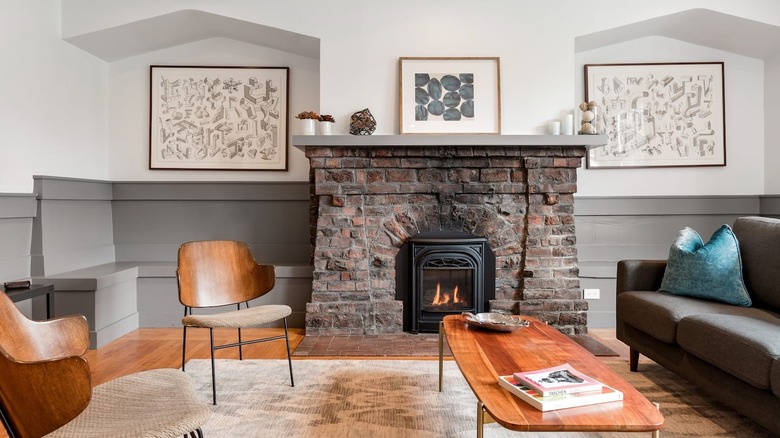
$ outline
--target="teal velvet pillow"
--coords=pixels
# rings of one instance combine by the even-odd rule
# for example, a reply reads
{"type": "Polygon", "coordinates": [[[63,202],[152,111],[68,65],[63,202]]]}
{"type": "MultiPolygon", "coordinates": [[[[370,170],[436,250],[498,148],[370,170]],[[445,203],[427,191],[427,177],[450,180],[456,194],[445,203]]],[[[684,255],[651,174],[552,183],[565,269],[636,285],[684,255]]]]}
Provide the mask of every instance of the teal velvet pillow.
{"type": "Polygon", "coordinates": [[[673,294],[693,297],[747,307],[753,304],[744,283],[742,269],[742,263],[737,239],[729,225],[723,225],[712,236],[706,244],[695,230],[687,227],[681,230],[671,247],[664,275],[660,289],[673,294]]]}

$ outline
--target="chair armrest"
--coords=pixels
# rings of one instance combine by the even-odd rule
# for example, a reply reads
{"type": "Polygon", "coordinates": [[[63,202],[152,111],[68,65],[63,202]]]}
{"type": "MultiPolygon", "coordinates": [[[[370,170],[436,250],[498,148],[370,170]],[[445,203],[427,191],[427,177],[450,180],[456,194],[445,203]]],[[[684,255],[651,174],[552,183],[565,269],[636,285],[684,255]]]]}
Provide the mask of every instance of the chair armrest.
{"type": "Polygon", "coordinates": [[[659,289],[662,281],[667,262],[666,260],[620,260],[617,265],[616,286],[616,295],[626,291],[655,291],[659,289]]]}
{"type": "Polygon", "coordinates": [[[20,362],[12,359],[0,348],[0,405],[16,436],[43,436],[66,424],[81,413],[89,404],[91,396],[91,378],[88,363],[84,358],[75,356],[40,362],[20,362]]]}
{"type": "Polygon", "coordinates": [[[14,346],[20,349],[13,351],[8,351],[13,358],[19,361],[38,361],[75,356],[83,356],[89,346],[89,330],[86,318],[81,315],[72,315],[45,321],[37,321],[23,320],[27,328],[30,341],[23,348],[21,343],[14,346]]]}

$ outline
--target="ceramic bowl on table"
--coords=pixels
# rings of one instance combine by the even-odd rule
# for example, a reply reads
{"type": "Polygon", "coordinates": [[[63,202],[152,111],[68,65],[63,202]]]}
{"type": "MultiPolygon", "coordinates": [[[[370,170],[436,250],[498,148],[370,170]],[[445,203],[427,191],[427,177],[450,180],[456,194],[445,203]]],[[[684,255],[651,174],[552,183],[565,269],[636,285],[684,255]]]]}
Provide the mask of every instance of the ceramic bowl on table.
{"type": "Polygon", "coordinates": [[[463,312],[462,315],[465,316],[466,321],[469,326],[504,332],[510,332],[523,327],[529,327],[530,322],[518,316],[514,315],[495,313],[482,313],[474,314],[470,312],[463,312]]]}

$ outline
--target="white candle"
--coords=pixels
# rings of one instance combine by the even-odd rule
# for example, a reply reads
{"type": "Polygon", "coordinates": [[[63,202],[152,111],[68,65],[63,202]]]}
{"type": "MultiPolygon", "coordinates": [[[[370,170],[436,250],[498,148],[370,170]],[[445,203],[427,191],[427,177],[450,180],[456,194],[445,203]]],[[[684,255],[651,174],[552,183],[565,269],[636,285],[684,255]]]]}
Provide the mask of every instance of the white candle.
{"type": "Polygon", "coordinates": [[[560,135],[561,131],[561,125],[560,121],[551,121],[549,125],[549,134],[552,135],[560,135]]]}
{"type": "Polygon", "coordinates": [[[566,114],[563,120],[562,127],[562,133],[565,135],[573,135],[574,133],[574,128],[573,130],[574,122],[574,115],[572,114],[566,114]]]}

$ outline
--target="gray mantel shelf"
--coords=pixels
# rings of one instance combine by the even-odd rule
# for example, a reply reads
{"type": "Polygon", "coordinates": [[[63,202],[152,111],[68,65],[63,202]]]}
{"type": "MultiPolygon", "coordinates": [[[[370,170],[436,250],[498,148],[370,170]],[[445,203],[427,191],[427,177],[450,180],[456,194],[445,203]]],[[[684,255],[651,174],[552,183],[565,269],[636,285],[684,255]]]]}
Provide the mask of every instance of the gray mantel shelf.
{"type": "Polygon", "coordinates": [[[329,136],[315,135],[294,135],[291,140],[294,146],[303,150],[308,147],[349,146],[357,147],[392,146],[521,146],[551,147],[572,146],[583,146],[589,148],[604,146],[607,142],[607,135],[434,135],[418,135],[372,135],[368,136],[352,135],[333,135],[329,136]]]}

